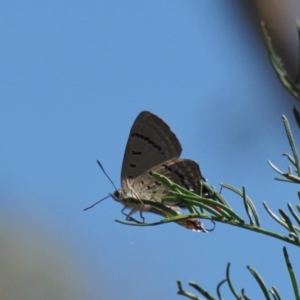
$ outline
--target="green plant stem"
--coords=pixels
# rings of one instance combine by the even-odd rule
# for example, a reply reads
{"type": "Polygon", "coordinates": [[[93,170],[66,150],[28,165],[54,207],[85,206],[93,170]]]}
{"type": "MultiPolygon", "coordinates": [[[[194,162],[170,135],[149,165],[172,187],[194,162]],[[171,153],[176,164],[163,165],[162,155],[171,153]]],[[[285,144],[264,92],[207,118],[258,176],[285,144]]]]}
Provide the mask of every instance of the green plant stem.
{"type": "MultiPolygon", "coordinates": [[[[229,222],[208,216],[201,216],[201,219],[213,220],[215,222],[219,222],[248,230],[260,233],[286,242],[292,244],[296,246],[300,246],[300,243],[285,236],[263,229],[259,227],[249,225],[240,223],[229,222]]],[[[118,220],[116,219],[115,221],[122,224],[133,226],[155,226],[167,223],[169,223],[190,218],[199,218],[199,214],[190,214],[192,215],[187,215],[177,216],[176,218],[164,219],[160,221],[151,223],[133,223],[126,221],[118,220]]]]}

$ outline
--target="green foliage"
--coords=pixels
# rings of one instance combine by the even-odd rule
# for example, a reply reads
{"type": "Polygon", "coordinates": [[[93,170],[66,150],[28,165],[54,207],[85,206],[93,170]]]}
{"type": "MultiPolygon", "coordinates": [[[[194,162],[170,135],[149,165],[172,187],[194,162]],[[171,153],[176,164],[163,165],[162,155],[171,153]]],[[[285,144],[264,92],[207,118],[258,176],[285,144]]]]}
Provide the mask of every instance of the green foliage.
{"type": "MultiPolygon", "coordinates": [[[[245,293],[243,288],[240,293],[234,288],[234,284],[230,277],[230,262],[227,265],[225,279],[221,280],[218,284],[216,290],[217,298],[213,296],[194,282],[190,282],[189,285],[195,289],[199,293],[207,299],[209,300],[222,299],[221,288],[226,283],[231,292],[235,299],[242,299],[246,300],[250,299],[245,293]]],[[[256,270],[250,266],[247,266],[247,268],[256,281],[262,292],[264,299],[271,300],[271,295],[274,300],[280,300],[282,299],[278,291],[274,286],[269,289],[268,288],[256,270]]],[[[286,248],[284,246],[283,251],[285,259],[287,269],[289,273],[294,293],[295,299],[298,300],[300,299],[298,287],[291,263],[288,256],[286,248]]],[[[178,294],[194,300],[200,300],[202,299],[190,292],[183,289],[180,281],[177,281],[178,290],[178,294]]]]}
{"type": "MultiPolygon", "coordinates": [[[[299,53],[298,60],[298,69],[296,78],[293,82],[289,77],[288,74],[284,67],[284,66],[280,57],[278,57],[273,46],[271,38],[268,33],[267,28],[265,22],[262,22],[261,24],[263,35],[267,49],[269,58],[272,65],[275,71],[275,72],[283,86],[296,98],[300,101],[300,46],[300,42],[299,44],[298,55],[299,53]]],[[[300,40],[300,20],[296,20],[299,42],[300,40]]]]}

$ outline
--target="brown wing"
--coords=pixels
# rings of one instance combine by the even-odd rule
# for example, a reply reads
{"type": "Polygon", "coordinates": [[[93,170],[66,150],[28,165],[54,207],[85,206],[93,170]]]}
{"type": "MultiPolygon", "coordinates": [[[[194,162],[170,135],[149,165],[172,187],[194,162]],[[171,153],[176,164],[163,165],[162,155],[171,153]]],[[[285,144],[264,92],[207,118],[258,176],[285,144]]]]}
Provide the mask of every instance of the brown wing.
{"type": "Polygon", "coordinates": [[[195,161],[187,159],[182,159],[176,158],[167,161],[163,163],[148,170],[148,171],[134,179],[130,188],[135,193],[133,196],[137,196],[141,199],[145,199],[152,200],[157,202],[161,202],[162,197],[166,196],[169,192],[169,188],[161,183],[155,180],[154,176],[151,176],[151,172],[155,172],[164,175],[175,183],[189,190],[195,191],[199,184],[200,179],[206,181],[202,176],[198,165],[195,161]]]}
{"type": "Polygon", "coordinates": [[[171,130],[169,126],[161,119],[155,115],[147,111],[143,111],[137,117],[131,129],[125,151],[121,174],[121,180],[122,188],[126,194],[130,188],[127,184],[139,176],[141,176],[147,171],[159,165],[164,162],[174,158],[178,158],[180,156],[182,149],[180,144],[175,134],[171,130]]]}

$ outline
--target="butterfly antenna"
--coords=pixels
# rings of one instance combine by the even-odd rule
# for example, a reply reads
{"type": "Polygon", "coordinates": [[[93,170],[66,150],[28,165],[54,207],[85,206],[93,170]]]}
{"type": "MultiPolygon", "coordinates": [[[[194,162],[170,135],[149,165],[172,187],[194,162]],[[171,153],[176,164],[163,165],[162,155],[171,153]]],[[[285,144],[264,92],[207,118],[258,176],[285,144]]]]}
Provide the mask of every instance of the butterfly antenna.
{"type": "Polygon", "coordinates": [[[111,179],[106,172],[99,160],[96,160],[98,164],[102,170],[105,175],[109,180],[112,184],[114,187],[116,191],[117,189],[117,188],[111,179]]]}
{"type": "Polygon", "coordinates": [[[88,207],[83,209],[85,211],[93,207],[102,201],[110,197],[112,195],[109,195],[104,198],[98,201],[92,205],[88,207]]]}

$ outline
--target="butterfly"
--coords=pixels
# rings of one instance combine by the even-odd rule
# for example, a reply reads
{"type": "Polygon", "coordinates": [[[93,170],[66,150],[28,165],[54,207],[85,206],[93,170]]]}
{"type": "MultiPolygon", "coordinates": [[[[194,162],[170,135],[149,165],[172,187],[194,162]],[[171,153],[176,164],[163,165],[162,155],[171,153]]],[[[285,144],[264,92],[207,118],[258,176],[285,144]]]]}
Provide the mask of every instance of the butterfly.
{"type": "MultiPolygon", "coordinates": [[[[141,200],[134,203],[124,202],[125,198],[147,199],[156,202],[161,203],[163,197],[169,194],[169,188],[156,180],[152,175],[153,172],[161,174],[165,176],[175,183],[191,191],[198,192],[200,181],[205,181],[200,171],[199,165],[194,160],[179,158],[182,151],[182,147],[176,136],[162,119],[148,111],[142,111],[137,117],[132,126],[129,135],[124,155],[121,173],[121,184],[122,188],[117,190],[111,195],[113,199],[124,205],[122,213],[126,215],[126,220],[132,220],[131,215],[139,210],[142,219],[142,212],[153,212],[153,207],[148,204],[144,204],[141,200]],[[123,211],[130,209],[128,215],[123,211]]],[[[193,218],[177,221],[178,224],[188,229],[206,232],[201,222],[193,218]]],[[[179,208],[184,206],[180,203],[168,203],[164,202],[163,205],[174,210],[181,215],[179,208]]]]}

